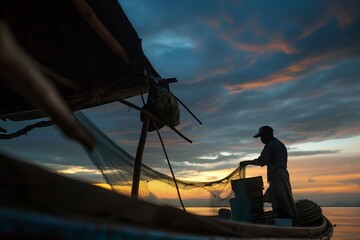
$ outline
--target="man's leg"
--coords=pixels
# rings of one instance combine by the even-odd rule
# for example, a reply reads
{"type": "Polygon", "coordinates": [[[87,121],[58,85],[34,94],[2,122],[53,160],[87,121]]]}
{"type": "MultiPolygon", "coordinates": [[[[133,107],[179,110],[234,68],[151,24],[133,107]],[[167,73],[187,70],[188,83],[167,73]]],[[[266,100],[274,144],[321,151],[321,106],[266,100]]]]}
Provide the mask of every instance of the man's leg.
{"type": "Polygon", "coordinates": [[[291,218],[295,220],[296,221],[297,220],[297,216],[295,204],[291,193],[291,188],[287,180],[283,178],[279,177],[275,177],[270,180],[270,193],[272,201],[272,206],[274,211],[276,211],[279,217],[282,218],[291,218]]]}

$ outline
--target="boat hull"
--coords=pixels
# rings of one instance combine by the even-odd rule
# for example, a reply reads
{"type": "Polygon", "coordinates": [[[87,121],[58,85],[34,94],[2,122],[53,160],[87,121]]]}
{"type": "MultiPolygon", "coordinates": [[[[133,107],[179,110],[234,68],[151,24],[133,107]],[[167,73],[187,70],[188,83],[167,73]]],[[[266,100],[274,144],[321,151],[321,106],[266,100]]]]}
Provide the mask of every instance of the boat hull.
{"type": "Polygon", "coordinates": [[[161,206],[135,199],[86,183],[59,175],[33,165],[4,156],[0,154],[0,189],[1,193],[0,208],[0,221],[1,225],[0,232],[0,239],[11,239],[22,238],[25,234],[27,239],[61,238],[62,239],[80,239],[87,234],[92,239],[102,236],[106,239],[112,236],[127,236],[125,238],[136,239],[144,237],[160,239],[211,239],[215,237],[221,239],[263,238],[267,239],[276,238],[316,238],[327,239],[331,238],[333,230],[330,222],[324,216],[322,223],[316,226],[298,227],[285,227],[270,225],[239,222],[212,217],[199,216],[171,207],[161,206]],[[128,237],[136,231],[140,234],[133,237],[128,237]]]}

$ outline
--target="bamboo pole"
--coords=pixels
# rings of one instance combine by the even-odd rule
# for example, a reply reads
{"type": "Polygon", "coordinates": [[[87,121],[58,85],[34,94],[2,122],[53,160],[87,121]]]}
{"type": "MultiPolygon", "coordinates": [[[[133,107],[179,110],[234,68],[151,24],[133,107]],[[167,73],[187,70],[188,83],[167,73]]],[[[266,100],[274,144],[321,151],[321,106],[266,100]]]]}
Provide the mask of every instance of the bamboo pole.
{"type": "Polygon", "coordinates": [[[83,17],[95,31],[104,41],[112,50],[115,54],[119,56],[125,63],[129,64],[130,62],[129,56],[121,45],[116,39],[109,31],[100,20],[95,13],[89,4],[84,0],[73,0],[74,5],[75,5],[82,15],[83,17]]]}
{"type": "Polygon", "coordinates": [[[138,198],[138,194],[140,179],[141,168],[142,158],[147,136],[148,128],[150,121],[150,117],[146,116],[144,121],[143,124],[141,134],[139,141],[135,159],[135,162],[133,176],[132,188],[131,197],[136,199],[138,198]]]}

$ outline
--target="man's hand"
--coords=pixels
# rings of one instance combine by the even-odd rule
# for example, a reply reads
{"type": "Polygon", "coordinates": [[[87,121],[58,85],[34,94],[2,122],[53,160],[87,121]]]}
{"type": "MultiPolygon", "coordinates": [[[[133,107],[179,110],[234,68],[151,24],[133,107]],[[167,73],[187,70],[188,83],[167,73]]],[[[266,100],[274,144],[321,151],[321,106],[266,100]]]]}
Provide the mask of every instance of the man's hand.
{"type": "Polygon", "coordinates": [[[239,166],[240,164],[240,168],[243,168],[250,164],[251,164],[252,161],[244,161],[240,162],[239,166]]]}

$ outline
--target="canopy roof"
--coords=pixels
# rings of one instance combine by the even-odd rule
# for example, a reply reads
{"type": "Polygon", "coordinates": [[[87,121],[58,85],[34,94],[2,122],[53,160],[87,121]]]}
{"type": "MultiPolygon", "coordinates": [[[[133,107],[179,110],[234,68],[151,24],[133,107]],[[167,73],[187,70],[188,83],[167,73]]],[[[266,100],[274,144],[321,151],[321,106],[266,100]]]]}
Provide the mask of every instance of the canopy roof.
{"type": "MultiPolygon", "coordinates": [[[[41,72],[45,74],[56,86],[58,90],[73,111],[96,106],[138,95],[148,91],[147,78],[160,78],[143,52],[140,40],[137,33],[123,11],[117,0],[72,0],[52,1],[34,0],[30,1],[24,0],[1,0],[0,5],[0,17],[8,26],[23,50],[31,56],[41,72]]],[[[41,111],[36,109],[11,90],[1,78],[0,83],[0,119],[23,120],[46,116],[41,111]]]]}

